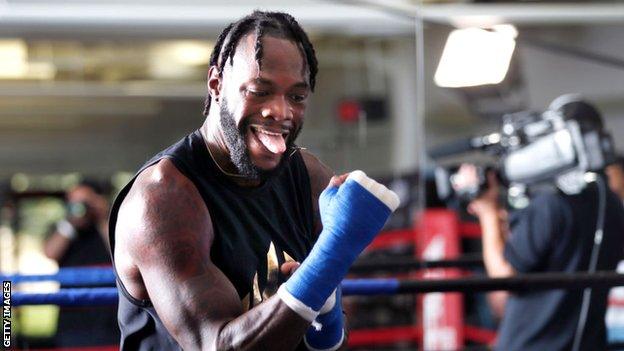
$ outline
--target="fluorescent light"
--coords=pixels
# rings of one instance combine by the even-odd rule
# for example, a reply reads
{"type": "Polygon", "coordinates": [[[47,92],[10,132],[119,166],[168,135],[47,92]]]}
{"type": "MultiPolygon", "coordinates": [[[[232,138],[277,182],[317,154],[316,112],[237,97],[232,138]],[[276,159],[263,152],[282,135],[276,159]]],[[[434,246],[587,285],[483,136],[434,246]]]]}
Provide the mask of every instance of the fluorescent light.
{"type": "Polygon", "coordinates": [[[207,65],[212,51],[212,45],[206,42],[184,40],[186,41],[179,41],[171,44],[169,48],[173,57],[181,64],[194,66],[207,65]]]}
{"type": "Polygon", "coordinates": [[[19,39],[2,39],[0,42],[0,79],[45,79],[49,80],[53,79],[56,73],[56,68],[51,62],[29,62],[28,57],[28,48],[25,42],[19,39]]]}
{"type": "Polygon", "coordinates": [[[24,77],[28,71],[27,52],[26,44],[22,40],[16,39],[7,39],[5,40],[0,40],[0,57],[2,58],[0,66],[0,79],[18,79],[24,77]]]}
{"type": "Polygon", "coordinates": [[[184,40],[176,40],[174,41],[168,41],[160,42],[152,46],[151,50],[149,67],[150,72],[153,77],[165,79],[196,78],[198,73],[197,69],[208,65],[213,46],[211,42],[204,41],[184,40]]]}
{"type": "Polygon", "coordinates": [[[515,37],[517,33],[512,25],[502,26],[500,31],[496,30],[486,30],[478,28],[471,28],[455,30],[449,35],[440,61],[434,77],[435,82],[438,86],[453,88],[475,86],[490,84],[498,84],[505,78],[515,46],[515,37]]]}

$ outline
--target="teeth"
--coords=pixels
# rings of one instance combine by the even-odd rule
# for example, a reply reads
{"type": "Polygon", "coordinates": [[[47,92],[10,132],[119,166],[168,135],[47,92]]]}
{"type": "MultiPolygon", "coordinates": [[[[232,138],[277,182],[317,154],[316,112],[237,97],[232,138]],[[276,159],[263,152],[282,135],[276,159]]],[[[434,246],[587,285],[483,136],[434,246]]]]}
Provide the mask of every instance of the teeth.
{"type": "Polygon", "coordinates": [[[280,136],[284,135],[282,133],[278,133],[272,132],[256,127],[256,131],[258,132],[272,136],[280,136]]]}

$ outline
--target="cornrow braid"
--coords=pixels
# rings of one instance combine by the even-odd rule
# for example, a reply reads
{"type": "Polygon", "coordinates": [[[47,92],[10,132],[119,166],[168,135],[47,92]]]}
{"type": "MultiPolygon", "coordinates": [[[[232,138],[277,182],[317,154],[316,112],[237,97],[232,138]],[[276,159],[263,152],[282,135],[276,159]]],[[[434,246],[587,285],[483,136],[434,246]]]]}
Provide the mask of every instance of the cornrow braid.
{"type": "Polygon", "coordinates": [[[233,58],[235,53],[236,47],[241,38],[251,30],[254,19],[246,17],[242,20],[234,24],[231,30],[229,37],[222,50],[221,59],[219,63],[219,72],[221,77],[224,67],[229,59],[230,64],[233,64],[233,58]]]}
{"type": "MultiPolygon", "coordinates": [[[[220,57],[220,51],[223,44],[233,25],[232,22],[222,31],[218,37],[213,50],[210,57],[209,63],[209,67],[216,66],[218,65],[219,55],[220,57]]],[[[211,102],[211,98],[210,93],[208,93],[205,100],[205,107],[203,113],[206,117],[208,114],[211,102]]]]}
{"type": "Polygon", "coordinates": [[[289,22],[291,30],[292,30],[296,40],[302,45],[306,58],[308,65],[309,71],[309,83],[313,92],[316,80],[316,75],[318,71],[318,64],[315,51],[313,46],[311,43],[307,34],[301,27],[294,17],[284,14],[289,22]]]}
{"type": "Polygon", "coordinates": [[[261,62],[263,50],[262,37],[263,36],[265,31],[266,21],[259,21],[255,29],[256,38],[255,47],[255,59],[258,63],[259,70],[260,69],[262,69],[262,62],[261,62]]]}
{"type": "MultiPolygon", "coordinates": [[[[263,55],[262,37],[266,35],[273,35],[279,38],[283,38],[291,40],[299,44],[305,57],[309,75],[309,81],[310,89],[314,91],[318,69],[318,64],[315,51],[307,35],[296,20],[291,16],[285,13],[275,12],[254,11],[253,13],[230,24],[222,31],[217,40],[210,58],[210,67],[217,66],[220,78],[222,76],[224,68],[228,60],[232,64],[236,48],[241,38],[253,31],[256,36],[255,49],[255,58],[260,68],[263,55]]],[[[209,91],[205,99],[204,116],[208,115],[211,103],[211,96],[209,91]]]]}

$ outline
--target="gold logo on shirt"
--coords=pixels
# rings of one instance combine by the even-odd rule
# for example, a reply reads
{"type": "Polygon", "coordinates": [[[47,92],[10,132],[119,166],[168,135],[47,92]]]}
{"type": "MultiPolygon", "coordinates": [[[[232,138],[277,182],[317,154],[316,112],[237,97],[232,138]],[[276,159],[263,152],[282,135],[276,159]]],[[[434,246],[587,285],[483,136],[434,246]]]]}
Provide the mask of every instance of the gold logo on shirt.
{"type": "MultiPolygon", "coordinates": [[[[246,311],[257,305],[266,299],[274,295],[279,287],[279,270],[280,266],[275,246],[273,242],[271,242],[266,256],[267,270],[266,284],[263,290],[260,289],[258,278],[258,271],[255,273],[251,289],[251,293],[248,293],[242,300],[243,309],[246,311]]],[[[284,262],[293,262],[296,260],[282,250],[281,254],[284,259],[284,262]]]]}

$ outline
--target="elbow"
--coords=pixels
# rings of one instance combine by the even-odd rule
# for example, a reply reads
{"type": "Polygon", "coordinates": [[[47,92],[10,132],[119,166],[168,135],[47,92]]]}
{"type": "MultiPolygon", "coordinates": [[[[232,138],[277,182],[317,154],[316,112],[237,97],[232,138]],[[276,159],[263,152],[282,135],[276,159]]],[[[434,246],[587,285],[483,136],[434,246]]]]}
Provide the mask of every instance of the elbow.
{"type": "Polygon", "coordinates": [[[204,326],[206,327],[188,328],[184,330],[181,329],[173,330],[171,334],[174,335],[180,346],[185,350],[210,351],[225,351],[236,350],[238,349],[227,345],[232,345],[232,343],[227,341],[220,335],[221,333],[212,332],[210,326],[204,326]]]}
{"type": "Polygon", "coordinates": [[[516,273],[514,269],[508,261],[501,257],[500,259],[496,260],[485,260],[485,264],[487,273],[489,277],[494,278],[504,278],[514,276],[516,273]]]}
{"type": "Polygon", "coordinates": [[[206,344],[207,348],[204,350],[209,351],[229,351],[240,350],[243,348],[235,346],[236,341],[232,334],[227,327],[228,323],[224,321],[215,331],[214,335],[213,342],[206,344]]]}

